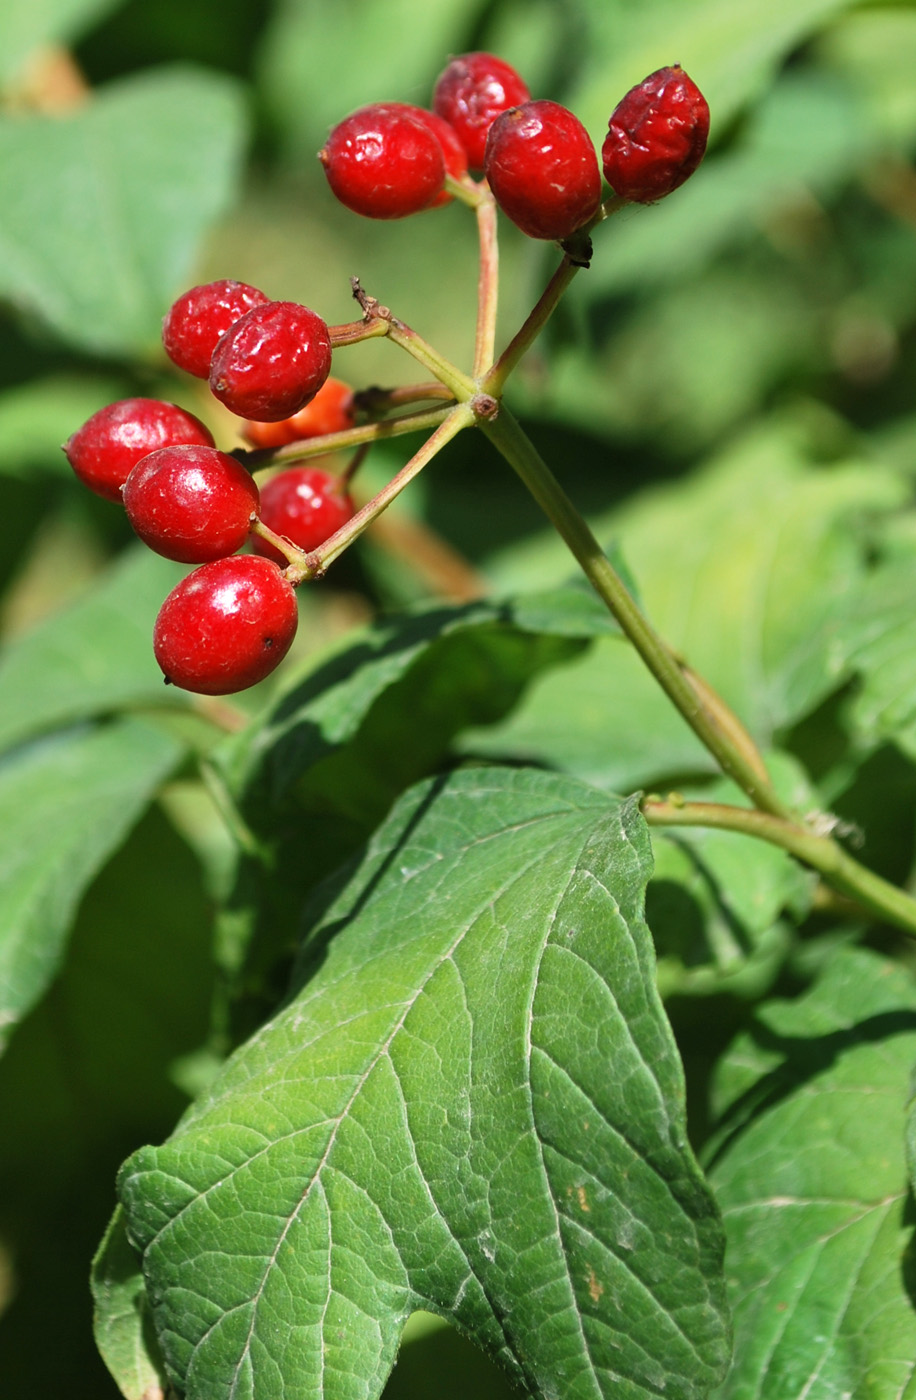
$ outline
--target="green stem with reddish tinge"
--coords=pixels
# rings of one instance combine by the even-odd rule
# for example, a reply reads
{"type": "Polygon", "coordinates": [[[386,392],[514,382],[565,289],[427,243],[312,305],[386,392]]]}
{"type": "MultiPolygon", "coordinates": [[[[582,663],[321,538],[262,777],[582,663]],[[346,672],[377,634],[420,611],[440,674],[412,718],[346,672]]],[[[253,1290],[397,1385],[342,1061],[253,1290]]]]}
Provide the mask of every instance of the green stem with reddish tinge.
{"type": "Polygon", "coordinates": [[[475,389],[474,382],[409,326],[389,314],[389,338],[419,362],[449,389],[457,400],[466,400],[473,396],[475,389]]]}
{"type": "Polygon", "coordinates": [[[322,456],[405,434],[434,428],[446,419],[452,410],[450,406],[436,409],[424,410],[397,418],[364,425],[295,442],[278,449],[249,450],[239,449],[232,454],[251,471],[255,472],[275,465],[322,456]]]}
{"type": "Polygon", "coordinates": [[[611,195],[600,207],[595,216],[564,245],[564,259],[555,272],[523,325],[481,381],[481,390],[499,398],[508,377],[543,329],[576,274],[588,264],[577,251],[582,248],[590,250],[589,236],[591,229],[626,206],[627,202],[611,195]]]}
{"type": "Polygon", "coordinates": [[[332,349],[336,349],[349,345],[360,343],[368,339],[387,335],[388,331],[387,325],[383,320],[367,317],[358,321],[328,327],[328,331],[332,349]]]}
{"type": "Polygon", "coordinates": [[[492,363],[494,354],[498,301],[498,250],[496,204],[487,186],[481,186],[482,196],[476,206],[479,246],[478,300],[473,375],[477,381],[492,363]]]}
{"type": "Polygon", "coordinates": [[[506,380],[542,330],[569,285],[581,266],[566,255],[523,325],[497,360],[482,378],[481,385],[483,391],[497,398],[502,392],[506,380]]]}
{"type": "Polygon", "coordinates": [[[287,578],[294,584],[323,576],[327,569],[388,506],[442,448],[449,441],[459,432],[475,423],[475,416],[469,404],[455,405],[423,445],[375,497],[317,549],[303,556],[301,564],[292,565],[286,572],[287,578]]]}

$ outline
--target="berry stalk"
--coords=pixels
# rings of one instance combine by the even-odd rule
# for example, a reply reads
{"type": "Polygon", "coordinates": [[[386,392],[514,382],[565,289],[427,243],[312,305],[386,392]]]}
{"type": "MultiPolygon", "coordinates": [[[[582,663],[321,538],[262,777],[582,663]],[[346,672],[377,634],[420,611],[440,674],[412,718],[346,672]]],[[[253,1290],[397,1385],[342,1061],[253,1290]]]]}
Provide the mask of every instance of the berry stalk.
{"type": "Polygon", "coordinates": [[[481,197],[476,205],[479,245],[478,299],[473,374],[477,380],[493,362],[498,302],[498,261],[497,208],[491,193],[483,185],[481,197]]]}
{"type": "Polygon", "coordinates": [[[793,813],[778,797],[768,779],[762,776],[760,763],[750,761],[742,747],[738,747],[690,680],[678,659],[643,614],[586,523],[508,409],[503,404],[497,417],[479,421],[482,429],[520,477],[574,555],[581,568],[663,689],[722,768],[745,792],[760,810],[791,821],[793,813]]]}
{"type": "Polygon", "coordinates": [[[389,338],[413,357],[443,384],[448,387],[456,399],[470,399],[477,389],[473,381],[408,325],[395,317],[389,308],[380,304],[377,299],[368,295],[362,288],[358,278],[351,278],[354,299],[358,301],[368,321],[375,320],[386,327],[389,338]]]}
{"type": "Polygon", "coordinates": [[[322,577],[330,566],[396,498],[448,441],[465,428],[472,426],[477,420],[473,410],[468,403],[459,403],[449,410],[448,415],[412,457],[373,499],[353,515],[351,519],[320,546],[306,555],[301,566],[292,566],[285,572],[289,581],[295,583],[322,577]]]}
{"type": "Polygon", "coordinates": [[[319,437],[297,441],[275,449],[238,449],[232,454],[252,471],[257,471],[276,464],[319,457],[402,435],[435,428],[447,418],[453,408],[449,406],[436,409],[424,410],[392,419],[362,425],[335,433],[324,434],[319,437]]]}
{"type": "Polygon", "coordinates": [[[601,206],[594,219],[574,234],[564,247],[564,259],[554,273],[537,302],[521,327],[483,378],[481,386],[483,391],[496,397],[500,395],[507,379],[541,332],[577,273],[588,265],[579,252],[580,247],[588,246],[588,236],[590,229],[625,206],[625,201],[612,195],[601,206]]]}
{"type": "Polygon", "coordinates": [[[661,802],[653,797],[642,804],[647,820],[656,825],[706,825],[746,832],[781,846],[820,873],[831,887],[903,930],[916,936],[916,901],[851,858],[833,838],[813,832],[776,794],[747,731],[725,706],[704,681],[694,684],[691,672],[682,664],[642,613],[589,528],[511,414],[503,406],[497,418],[479,421],[482,429],[522,479],[571,550],[591,583],[663,689],[722,769],[751,799],[757,811],[711,803],[661,802]]]}

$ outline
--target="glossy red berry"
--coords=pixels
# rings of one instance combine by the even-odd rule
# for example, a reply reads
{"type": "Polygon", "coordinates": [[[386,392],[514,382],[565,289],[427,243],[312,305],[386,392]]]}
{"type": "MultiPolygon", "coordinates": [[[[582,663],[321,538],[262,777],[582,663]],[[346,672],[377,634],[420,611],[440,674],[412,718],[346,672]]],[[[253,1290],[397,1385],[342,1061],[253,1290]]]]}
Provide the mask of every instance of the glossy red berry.
{"type": "MultiPolygon", "coordinates": [[[[430,128],[440,144],[443,154],[446,174],[459,181],[468,174],[468,159],[463,145],[453,127],[435,112],[420,108],[410,108],[415,116],[430,128]]],[[[453,198],[447,189],[442,189],[429,207],[434,208],[449,202],[453,198]]]]}
{"type": "Polygon", "coordinates": [[[594,146],[584,126],[568,109],[548,99],[521,104],[497,117],[490,129],[485,154],[485,174],[499,206],[522,231],[534,238],[561,240],[568,237],[595,214],[601,201],[601,178],[594,146]]]}
{"type": "Polygon", "coordinates": [[[201,563],[234,554],[247,540],[251,518],[259,510],[259,490],[249,474],[234,458],[209,446],[179,446],[159,449],[143,458],[132,470],[123,488],[123,501],[128,518],[138,536],[155,552],[179,562],[201,563]]]}
{"type": "Polygon", "coordinates": [[[84,484],[95,493],[108,499],[120,501],[122,488],[134,466],[149,453],[166,446],[185,444],[213,446],[214,440],[211,433],[201,421],[176,405],[148,398],[130,398],[112,403],[96,412],[64,443],[63,450],[72,468],[84,484]]]}
{"type": "Polygon", "coordinates": [[[250,420],[277,421],[296,413],[315,396],[328,376],[331,364],[331,345],[326,322],[310,309],[293,302],[269,302],[246,313],[221,336],[212,357],[209,381],[212,392],[233,413],[250,420]]]}
{"type": "Polygon", "coordinates": [[[678,64],[657,70],[627,93],[610,117],[608,134],[602,148],[602,160],[605,177],[617,196],[633,202],[650,203],[660,199],[680,186],[697,168],[706,150],[709,127],[709,108],[701,92],[678,64]]]}
{"type": "Polygon", "coordinates": [[[453,128],[466,152],[469,166],[474,170],[483,170],[487,136],[494,119],[503,112],[530,99],[530,92],[519,74],[508,63],[489,53],[478,51],[459,56],[451,60],[434,85],[433,110],[453,128]]]}
{"type": "Polygon", "coordinates": [[[212,354],[220,337],[242,316],[255,306],[267,304],[270,299],[255,287],[234,280],[219,280],[190,289],[177,299],[164,319],[162,335],[165,350],[175,364],[195,376],[206,379],[209,375],[212,354]]]}
{"type": "Polygon", "coordinates": [[[230,694],[256,684],[273,671],[287,653],[295,635],[298,619],[295,592],[274,562],[254,555],[234,555],[202,565],[176,586],[164,601],[155,623],[153,641],[155,657],[168,682],[192,692],[213,695],[230,694]]]}
{"type": "Polygon", "coordinates": [[[334,195],[348,208],[368,218],[387,219],[404,217],[429,207],[443,191],[446,163],[441,141],[428,123],[415,115],[415,109],[400,103],[376,104],[360,108],[332,129],[319,156],[334,195]]]}
{"type": "Polygon", "coordinates": [[[243,428],[243,435],[254,447],[265,449],[281,447],[290,443],[345,430],[353,425],[355,420],[354,395],[352,388],[341,380],[329,376],[312,400],[300,411],[288,418],[274,422],[247,422],[243,428]]]}
{"type": "MultiPolygon", "coordinates": [[[[263,524],[307,552],[315,549],[351,519],[354,513],[354,504],[335,477],[315,467],[300,467],[283,471],[265,483],[261,490],[260,518],[263,524]]],[[[265,540],[256,535],[252,539],[253,548],[267,557],[285,565],[288,561],[265,540]]]]}

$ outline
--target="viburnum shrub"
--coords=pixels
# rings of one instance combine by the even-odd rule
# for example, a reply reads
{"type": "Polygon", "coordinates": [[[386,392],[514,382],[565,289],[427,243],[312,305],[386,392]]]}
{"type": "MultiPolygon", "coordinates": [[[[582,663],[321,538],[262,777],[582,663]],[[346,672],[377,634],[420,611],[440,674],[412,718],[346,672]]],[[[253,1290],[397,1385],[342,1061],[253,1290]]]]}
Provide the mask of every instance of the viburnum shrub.
{"type": "MultiPolygon", "coordinates": [[[[479,260],[473,363],[456,365],[354,277],[359,316],[344,325],[230,279],[190,289],[165,317],[166,351],[235,415],[247,446],[218,449],[200,422],[172,406],[134,398],[98,411],[65,445],[78,477],[124,506],[139,537],[169,558],[200,564],[165,597],[152,636],[171,716],[184,690],[193,716],[243,728],[201,764],[231,855],[209,833],[199,841],[220,906],[213,1036],[204,1058],[177,1068],[199,1093],[167,1143],[133,1152],[118,1176],[119,1206],[93,1271],[99,1345],[126,1397],[378,1397],[411,1313],[424,1309],[454,1322],[536,1400],[763,1395],[779,1399],[910,1394],[916,1362],[902,1118],[908,1063],[916,1054],[916,998],[908,972],[855,942],[866,927],[916,934],[916,899],[849,853],[840,819],[817,808],[792,756],[766,754],[728,702],[668,643],[514,415],[505,388],[618,211],[667,198],[700,166],[710,117],[700,89],[676,63],[656,70],[614,107],[600,158],[581,119],[551,99],[537,98],[503,59],[478,51],[451,59],[435,86],[431,110],[380,100],[341,118],[319,155],[333,194],[366,218],[398,219],[461,201],[477,221],[479,260]],[[588,586],[441,607],[379,622],[305,671],[278,678],[251,724],[220,699],[270,677],[294,642],[300,596],[370,527],[449,443],[467,429],[514,470],[565,544],[588,586]],[[640,663],[679,716],[672,751],[689,740],[704,789],[614,795],[542,763],[488,760],[479,729],[505,717],[531,679],[606,634],[620,638],[620,669],[640,663]],[[692,1103],[704,1125],[702,1170],[688,1138],[684,1070],[659,990],[645,898],[653,861],[650,831],[661,844],[648,913],[678,935],[658,948],[689,1026],[721,1016],[723,1044],[744,1003],[777,984],[805,993],[747,1020],[708,1105],[692,1103]],[[556,267],[521,326],[497,345],[499,211],[531,238],[556,243],[556,267]],[[384,338],[421,368],[422,379],[394,388],[353,389],[361,342],[384,338]],[[371,495],[357,471],[373,444],[421,432],[423,444],[371,495]],[[685,865],[715,912],[707,959],[677,901],[685,865]],[[761,851],[750,885],[719,890],[739,838],[761,851]],[[789,906],[824,925],[795,957],[781,919],[789,906]],[[768,942],[744,949],[745,923],[761,905],[768,942]],[[856,1172],[869,1160],[865,1199],[856,1172]],[[810,988],[813,964],[830,970],[810,988]]],[[[815,663],[794,634],[792,610],[772,604],[796,657],[791,686],[815,663]]],[[[817,658],[835,664],[837,614],[825,611],[817,658]]],[[[909,639],[910,592],[899,624],[909,639]]]]}

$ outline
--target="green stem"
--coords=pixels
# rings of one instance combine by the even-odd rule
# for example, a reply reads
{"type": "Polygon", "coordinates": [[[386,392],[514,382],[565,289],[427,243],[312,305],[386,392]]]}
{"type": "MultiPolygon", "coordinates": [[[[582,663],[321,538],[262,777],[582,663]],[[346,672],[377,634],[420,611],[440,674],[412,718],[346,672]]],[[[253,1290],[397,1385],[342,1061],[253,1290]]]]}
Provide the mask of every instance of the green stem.
{"type": "Polygon", "coordinates": [[[847,854],[832,837],[818,835],[798,822],[767,813],[718,803],[685,801],[672,796],[666,802],[651,796],[642,802],[642,811],[649,824],[655,826],[699,826],[737,832],[765,840],[784,849],[822,875],[832,888],[852,898],[861,906],[911,935],[916,936],[916,900],[869,870],[847,854]]]}
{"type": "Polygon", "coordinates": [[[396,408],[409,404],[431,399],[438,400],[451,399],[450,391],[438,380],[384,388],[378,386],[372,386],[356,391],[354,398],[354,406],[374,419],[396,408]]]}
{"type": "Polygon", "coordinates": [[[588,265],[587,260],[590,255],[590,230],[626,206],[627,202],[611,195],[601,206],[594,218],[563,245],[565,251],[564,260],[553,274],[544,291],[520,329],[481,382],[481,391],[498,398],[509,376],[543,329],[577,272],[588,265]],[[578,250],[583,248],[587,250],[581,257],[578,250]]]}
{"type": "Polygon", "coordinates": [[[475,380],[480,378],[493,362],[498,304],[498,259],[497,212],[494,198],[486,188],[486,198],[481,197],[476,207],[480,255],[478,285],[478,303],[473,373],[475,380]]]}
{"type": "Polygon", "coordinates": [[[412,356],[448,388],[457,400],[469,400],[476,391],[473,380],[461,371],[414,330],[390,314],[388,338],[412,356]]]}
{"type": "Polygon", "coordinates": [[[474,424],[477,420],[471,406],[463,403],[454,406],[422,446],[388,483],[340,529],[315,550],[304,556],[301,566],[293,566],[286,571],[286,577],[295,584],[322,576],[336,559],[391,503],[441,449],[449,441],[461,430],[474,424]]]}
{"type": "Polygon", "coordinates": [[[368,318],[357,321],[328,327],[328,331],[332,349],[337,349],[349,345],[360,343],[371,338],[387,335],[388,328],[384,321],[368,318]]]}
{"type": "Polygon", "coordinates": [[[507,379],[540,333],[581,266],[566,255],[524,323],[481,382],[482,391],[498,398],[507,379]]]}
{"type": "Polygon", "coordinates": [[[239,449],[231,453],[249,470],[254,472],[285,462],[322,456],[409,433],[435,428],[449,416],[452,406],[423,410],[396,418],[368,424],[289,444],[281,448],[250,451],[239,449]]]}
{"type": "Polygon", "coordinates": [[[249,533],[257,536],[264,540],[286,558],[288,565],[294,572],[297,582],[303,574],[303,570],[307,567],[307,554],[285,537],[277,533],[255,516],[250,523],[249,533]]]}
{"type": "Polygon", "coordinates": [[[477,390],[473,381],[408,325],[394,316],[390,309],[364,291],[358,278],[350,278],[354,297],[363,311],[366,325],[381,325],[386,328],[376,334],[385,334],[420,363],[442,383],[447,386],[457,400],[469,400],[477,390]]]}
{"type": "Polygon", "coordinates": [[[751,763],[742,748],[734,743],[696,689],[691,684],[676,656],[646,619],[582,517],[510,412],[503,405],[495,418],[478,420],[481,428],[517,472],[570,549],[586,575],[651,672],[709,752],[716,758],[724,772],[733,779],[760,809],[790,820],[792,812],[780,799],[756,762],[751,763]]]}

